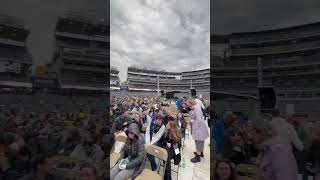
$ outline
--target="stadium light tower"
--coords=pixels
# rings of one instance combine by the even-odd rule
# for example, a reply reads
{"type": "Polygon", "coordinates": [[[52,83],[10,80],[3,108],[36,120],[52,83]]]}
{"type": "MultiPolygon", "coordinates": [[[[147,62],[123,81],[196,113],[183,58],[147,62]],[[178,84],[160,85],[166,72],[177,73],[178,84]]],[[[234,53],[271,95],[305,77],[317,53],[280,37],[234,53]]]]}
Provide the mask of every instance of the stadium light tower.
{"type": "Polygon", "coordinates": [[[159,73],[157,76],[157,96],[159,97],[160,96],[159,93],[160,90],[159,85],[159,73]]]}
{"type": "Polygon", "coordinates": [[[258,69],[257,68],[258,71],[258,87],[262,87],[263,85],[263,81],[262,83],[263,77],[263,68],[262,59],[260,56],[257,61],[259,62],[257,62],[258,66],[257,65],[258,69]]]}

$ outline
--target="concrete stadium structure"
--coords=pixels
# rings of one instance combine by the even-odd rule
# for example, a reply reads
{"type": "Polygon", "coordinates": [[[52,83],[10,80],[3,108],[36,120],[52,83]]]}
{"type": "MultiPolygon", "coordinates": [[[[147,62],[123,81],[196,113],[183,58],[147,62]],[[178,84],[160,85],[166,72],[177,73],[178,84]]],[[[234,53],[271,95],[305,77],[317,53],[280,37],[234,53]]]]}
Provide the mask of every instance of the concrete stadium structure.
{"type": "Polygon", "coordinates": [[[0,85],[3,87],[32,87],[31,81],[28,75],[29,70],[32,63],[32,58],[26,45],[26,40],[30,32],[24,23],[24,20],[8,16],[2,15],[0,17],[0,52],[0,85]]]}
{"type": "Polygon", "coordinates": [[[127,78],[129,89],[136,89],[147,90],[145,89],[156,91],[158,88],[158,78],[159,80],[159,91],[163,90],[165,92],[173,92],[190,93],[190,89],[196,89],[198,95],[200,93],[205,93],[208,95],[210,91],[210,69],[206,69],[194,71],[182,72],[171,72],[151,70],[141,68],[129,67],[127,72],[128,72],[127,78]]]}
{"type": "MultiPolygon", "coordinates": [[[[226,35],[215,35],[211,37],[211,67],[213,70],[211,74],[212,82],[212,90],[215,92],[223,92],[254,97],[258,98],[258,87],[273,87],[277,96],[277,107],[283,112],[287,111],[288,107],[296,113],[307,114],[320,113],[320,23],[304,25],[280,29],[252,32],[235,33],[226,35]]],[[[234,108],[240,111],[246,109],[250,109],[246,104],[240,104],[234,108]]],[[[233,98],[234,104],[238,101],[233,98]]]]}
{"type": "Polygon", "coordinates": [[[104,22],[100,22],[98,18],[90,18],[76,14],[69,14],[64,17],[59,17],[56,26],[56,33],[55,31],[57,57],[56,58],[60,60],[61,67],[59,71],[62,88],[78,87],[99,88],[105,88],[106,78],[107,64],[109,64],[109,27],[104,22]]]}
{"type": "Polygon", "coordinates": [[[0,16],[0,87],[0,106],[6,109],[11,108],[15,109],[18,113],[35,112],[39,113],[50,112],[58,112],[62,113],[78,111],[80,109],[104,112],[109,96],[109,92],[106,88],[107,79],[105,74],[108,70],[109,58],[109,26],[96,16],[88,16],[75,13],[68,13],[66,16],[58,18],[55,31],[55,44],[54,55],[49,64],[37,65],[33,64],[32,60],[32,56],[27,49],[26,42],[29,32],[22,20],[6,16],[0,16]]]}

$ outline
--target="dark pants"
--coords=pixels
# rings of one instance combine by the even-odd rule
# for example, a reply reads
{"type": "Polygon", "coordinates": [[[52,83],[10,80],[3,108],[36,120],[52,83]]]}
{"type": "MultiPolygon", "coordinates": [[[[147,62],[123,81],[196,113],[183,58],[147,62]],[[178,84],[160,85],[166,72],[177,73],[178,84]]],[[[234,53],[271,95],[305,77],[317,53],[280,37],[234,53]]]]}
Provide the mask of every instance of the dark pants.
{"type": "Polygon", "coordinates": [[[174,153],[173,149],[170,149],[166,148],[168,155],[167,163],[165,169],[164,180],[172,180],[171,171],[171,159],[173,159],[173,153],[174,153]]]}
{"type": "MultiPolygon", "coordinates": [[[[158,167],[156,163],[155,158],[153,155],[147,154],[147,157],[150,163],[152,171],[156,170],[158,167]]],[[[161,144],[157,143],[154,145],[160,147],[160,145],[161,144]]]]}

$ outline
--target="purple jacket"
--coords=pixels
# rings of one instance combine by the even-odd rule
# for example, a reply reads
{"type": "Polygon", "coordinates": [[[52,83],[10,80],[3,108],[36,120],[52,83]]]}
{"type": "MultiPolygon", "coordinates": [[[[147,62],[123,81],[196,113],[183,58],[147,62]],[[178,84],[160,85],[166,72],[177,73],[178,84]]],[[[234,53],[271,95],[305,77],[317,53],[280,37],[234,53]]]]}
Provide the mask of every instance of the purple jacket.
{"type": "Polygon", "coordinates": [[[259,148],[261,151],[257,159],[257,164],[259,168],[260,180],[293,180],[297,179],[298,172],[297,168],[297,164],[294,156],[292,150],[291,145],[285,140],[278,137],[274,137],[264,142],[259,148]]]}
{"type": "Polygon", "coordinates": [[[208,129],[204,119],[203,113],[201,108],[199,105],[195,105],[193,110],[191,112],[191,119],[193,120],[192,125],[192,136],[194,140],[204,141],[205,140],[209,137],[208,129]]]}

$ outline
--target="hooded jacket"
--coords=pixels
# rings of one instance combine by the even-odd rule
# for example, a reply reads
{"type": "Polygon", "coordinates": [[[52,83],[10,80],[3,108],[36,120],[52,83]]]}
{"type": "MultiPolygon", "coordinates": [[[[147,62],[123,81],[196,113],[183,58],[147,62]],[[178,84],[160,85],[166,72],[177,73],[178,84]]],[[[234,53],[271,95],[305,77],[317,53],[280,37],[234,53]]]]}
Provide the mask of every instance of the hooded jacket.
{"type": "Polygon", "coordinates": [[[133,123],[129,125],[127,132],[132,132],[137,137],[131,142],[129,141],[132,141],[128,138],[120,155],[119,159],[123,159],[128,158],[129,160],[128,164],[126,165],[126,169],[134,169],[134,172],[131,179],[135,179],[142,171],[144,167],[144,162],[146,157],[145,148],[145,143],[143,135],[141,134],[138,125],[135,123],[133,123]]]}
{"type": "Polygon", "coordinates": [[[287,140],[280,137],[274,137],[269,139],[264,142],[259,146],[260,152],[257,159],[257,164],[259,168],[260,180],[293,180],[297,178],[298,172],[297,167],[297,163],[293,154],[291,145],[287,141],[287,140]]]}

